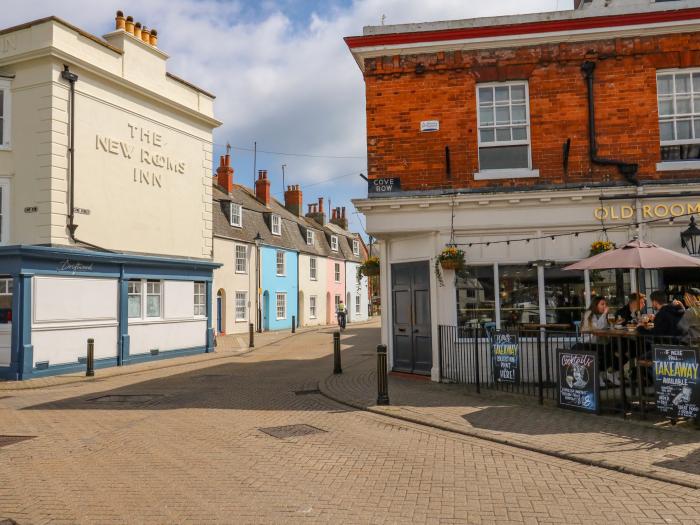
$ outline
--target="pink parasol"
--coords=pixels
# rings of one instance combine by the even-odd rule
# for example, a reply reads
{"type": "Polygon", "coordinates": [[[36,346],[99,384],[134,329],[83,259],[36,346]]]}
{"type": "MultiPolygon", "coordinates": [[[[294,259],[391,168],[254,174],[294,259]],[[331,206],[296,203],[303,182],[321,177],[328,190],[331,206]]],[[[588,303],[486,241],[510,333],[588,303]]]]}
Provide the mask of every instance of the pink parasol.
{"type": "Polygon", "coordinates": [[[564,270],[591,270],[614,269],[650,269],[684,267],[695,267],[700,268],[700,259],[679,253],[659,246],[653,243],[634,239],[621,248],[601,253],[565,267],[564,270]]]}

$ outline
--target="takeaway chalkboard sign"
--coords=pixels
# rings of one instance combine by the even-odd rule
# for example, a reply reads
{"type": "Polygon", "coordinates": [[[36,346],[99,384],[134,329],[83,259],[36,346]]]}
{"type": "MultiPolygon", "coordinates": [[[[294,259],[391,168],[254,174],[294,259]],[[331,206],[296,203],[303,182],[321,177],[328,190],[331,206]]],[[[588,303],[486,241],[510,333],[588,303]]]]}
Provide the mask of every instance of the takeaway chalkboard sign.
{"type": "Polygon", "coordinates": [[[368,194],[379,194],[396,193],[401,192],[401,185],[400,178],[396,177],[384,177],[386,178],[368,179],[368,194]]]}
{"type": "Polygon", "coordinates": [[[693,348],[659,345],[654,346],[654,371],[657,409],[666,416],[674,420],[681,417],[696,418],[700,412],[700,388],[698,384],[698,375],[699,365],[696,352],[693,348]]]}
{"type": "Polygon", "coordinates": [[[520,354],[517,336],[506,332],[496,331],[491,338],[492,365],[494,377],[494,381],[498,383],[519,383],[520,379],[520,354]]]}
{"type": "Polygon", "coordinates": [[[583,350],[569,350],[559,349],[557,353],[558,367],[558,403],[560,407],[575,410],[598,413],[599,409],[598,358],[597,353],[583,350]]]}

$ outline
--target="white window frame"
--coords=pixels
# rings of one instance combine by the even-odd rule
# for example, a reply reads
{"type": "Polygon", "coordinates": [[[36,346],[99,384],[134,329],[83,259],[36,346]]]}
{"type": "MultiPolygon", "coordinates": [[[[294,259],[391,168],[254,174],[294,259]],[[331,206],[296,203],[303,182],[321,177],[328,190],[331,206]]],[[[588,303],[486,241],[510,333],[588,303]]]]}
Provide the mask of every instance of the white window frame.
{"type": "Polygon", "coordinates": [[[312,319],[316,319],[317,317],[317,297],[316,295],[313,295],[309,296],[309,318],[312,319]]]}
{"type": "Polygon", "coordinates": [[[355,311],[356,315],[360,315],[361,313],[361,295],[357,294],[355,297],[355,311]]]}
{"type": "Polygon", "coordinates": [[[248,263],[247,259],[248,253],[248,249],[246,245],[242,244],[235,244],[234,249],[234,269],[236,274],[248,274],[248,263]],[[239,250],[242,249],[244,253],[243,259],[239,258],[239,250]],[[243,261],[242,262],[243,268],[239,270],[239,262],[243,261]]]}
{"type": "Polygon", "coordinates": [[[276,292],[276,320],[286,320],[287,316],[287,292],[276,292]],[[280,316],[280,304],[283,309],[282,312],[282,316],[280,316]],[[280,298],[284,300],[280,303],[280,298]]]}
{"type": "Polygon", "coordinates": [[[334,266],[334,280],[337,284],[341,282],[341,272],[340,263],[335,261],[334,266]]]}
{"type": "Polygon", "coordinates": [[[357,256],[361,255],[360,254],[360,244],[359,240],[355,239],[353,239],[353,254],[357,256]]]}
{"type": "MultiPolygon", "coordinates": [[[[478,153],[479,165],[479,171],[474,174],[475,180],[539,177],[539,170],[532,170],[531,120],[529,98],[529,83],[525,81],[509,81],[501,82],[477,83],[475,87],[475,95],[477,122],[477,133],[478,149],[494,147],[523,146],[528,146],[528,167],[501,169],[482,169],[480,157],[478,153]],[[494,141],[482,141],[481,134],[482,123],[481,118],[481,105],[479,97],[479,89],[484,88],[507,87],[516,86],[525,86],[525,123],[521,125],[514,125],[512,121],[512,110],[510,110],[510,124],[498,126],[496,118],[495,88],[494,91],[494,121],[493,125],[494,135],[494,141]],[[522,140],[498,141],[495,135],[497,127],[506,128],[522,127],[525,126],[527,138],[522,140]]],[[[508,108],[513,106],[512,99],[509,92],[508,108]]]]}
{"type": "MultiPolygon", "coordinates": [[[[12,300],[14,283],[13,278],[8,276],[3,276],[0,280],[0,297],[10,297],[10,306],[9,308],[11,314],[13,310],[13,302],[12,300]]],[[[10,327],[12,322],[10,319],[8,322],[0,324],[0,330],[5,329],[5,331],[9,325],[10,327]]]]}
{"type": "Polygon", "coordinates": [[[247,321],[248,301],[248,295],[247,291],[241,291],[235,291],[234,298],[234,313],[236,322],[247,321]],[[243,299],[243,304],[242,308],[243,314],[241,317],[239,314],[239,295],[242,295],[243,299]]]}
{"type": "Polygon", "coordinates": [[[143,280],[139,279],[135,279],[133,280],[129,280],[127,284],[127,315],[128,319],[143,319],[143,308],[144,304],[143,295],[143,280]],[[136,316],[129,315],[128,311],[129,297],[138,297],[139,311],[138,315],[136,316]],[[139,289],[136,291],[132,291],[132,285],[134,285],[133,290],[139,289]]]}
{"type": "Polygon", "coordinates": [[[150,279],[145,279],[144,307],[141,314],[145,316],[145,319],[163,319],[164,293],[163,287],[164,282],[162,280],[150,279]],[[152,296],[159,296],[159,312],[157,316],[150,316],[148,313],[148,298],[152,296]],[[149,284],[158,284],[158,293],[149,292],[149,284]]]}
{"type": "Polygon", "coordinates": [[[281,218],[280,216],[276,214],[272,214],[271,217],[271,233],[274,235],[281,236],[281,218]]]}
{"type": "Polygon", "coordinates": [[[2,127],[2,141],[0,144],[0,150],[10,150],[12,141],[10,136],[11,132],[12,111],[11,100],[11,79],[4,79],[0,78],[0,97],[3,97],[3,110],[2,119],[0,123],[2,127]]]}
{"type": "Polygon", "coordinates": [[[242,219],[243,209],[242,205],[237,203],[231,202],[230,205],[230,225],[236,227],[242,227],[242,219]],[[233,210],[237,210],[236,214],[233,210]],[[235,217],[238,220],[234,220],[235,217]]]}
{"type": "Polygon", "coordinates": [[[9,245],[10,225],[10,183],[9,178],[0,177],[0,245],[9,245]]]}
{"type": "Polygon", "coordinates": [[[316,257],[311,257],[309,260],[309,276],[310,280],[315,281],[317,280],[318,266],[316,257]]]}
{"type": "Polygon", "coordinates": [[[338,251],[339,248],[338,237],[337,235],[331,235],[331,250],[336,251],[338,251]]]}
{"type": "Polygon", "coordinates": [[[315,233],[313,230],[307,229],[306,232],[306,241],[307,245],[312,246],[314,245],[315,239],[315,233]]]}
{"type": "MultiPolygon", "coordinates": [[[[694,89],[693,75],[700,75],[700,68],[676,68],[670,69],[658,70],[656,76],[657,102],[660,148],[674,146],[695,145],[700,144],[700,89],[694,89]],[[691,133],[695,138],[666,140],[661,140],[661,123],[672,123],[675,135],[677,131],[676,126],[678,121],[689,120],[691,133]],[[677,104],[680,97],[676,90],[676,75],[690,75],[690,90],[687,94],[690,105],[690,113],[677,113],[677,104]],[[671,95],[661,95],[659,88],[659,77],[673,75],[673,86],[671,95]],[[662,100],[671,100],[673,107],[673,114],[661,116],[660,104],[662,100]],[[698,121],[697,130],[694,122],[698,121]]],[[[696,158],[675,160],[669,159],[662,160],[657,166],[658,171],[671,171],[689,169],[700,169],[700,159],[696,158]]]]}
{"type": "Polygon", "coordinates": [[[284,250],[276,250],[276,276],[286,276],[286,259],[284,250]],[[281,260],[279,259],[281,254],[281,260]]]}
{"type": "Polygon", "coordinates": [[[206,317],[206,283],[201,281],[195,281],[193,284],[193,296],[194,300],[193,313],[194,317],[206,317]]]}

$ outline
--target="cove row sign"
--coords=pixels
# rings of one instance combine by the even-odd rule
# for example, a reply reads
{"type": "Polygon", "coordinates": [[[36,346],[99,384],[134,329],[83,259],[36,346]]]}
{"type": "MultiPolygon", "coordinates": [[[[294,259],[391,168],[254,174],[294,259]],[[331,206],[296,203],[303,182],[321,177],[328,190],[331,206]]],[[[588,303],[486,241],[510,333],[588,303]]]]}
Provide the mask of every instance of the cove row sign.
{"type": "Polygon", "coordinates": [[[396,193],[401,192],[401,187],[400,178],[396,177],[391,178],[381,178],[368,180],[368,194],[377,194],[396,193]]]}

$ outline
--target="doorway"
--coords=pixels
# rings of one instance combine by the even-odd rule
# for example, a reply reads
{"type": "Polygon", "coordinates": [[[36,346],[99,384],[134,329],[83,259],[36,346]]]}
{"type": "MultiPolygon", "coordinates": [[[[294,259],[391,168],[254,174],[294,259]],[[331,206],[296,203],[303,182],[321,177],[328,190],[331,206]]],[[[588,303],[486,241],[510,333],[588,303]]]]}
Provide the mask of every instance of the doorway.
{"type": "Polygon", "coordinates": [[[217,323],[217,333],[222,335],[226,333],[225,318],[225,291],[221,288],[217,293],[216,301],[217,323]]]}
{"type": "Polygon", "coordinates": [[[270,295],[268,291],[265,291],[263,295],[263,311],[262,315],[263,317],[262,321],[263,325],[262,327],[263,331],[269,331],[270,327],[269,322],[269,308],[270,298],[269,300],[270,295]]]}
{"type": "Polygon", "coordinates": [[[300,290],[298,294],[297,317],[296,322],[298,327],[304,326],[305,308],[303,291],[300,290]]]}
{"type": "Polygon", "coordinates": [[[426,375],[431,374],[432,364],[432,339],[430,305],[430,271],[428,261],[396,264],[391,264],[391,276],[393,307],[392,316],[393,368],[397,371],[426,375]]]}

